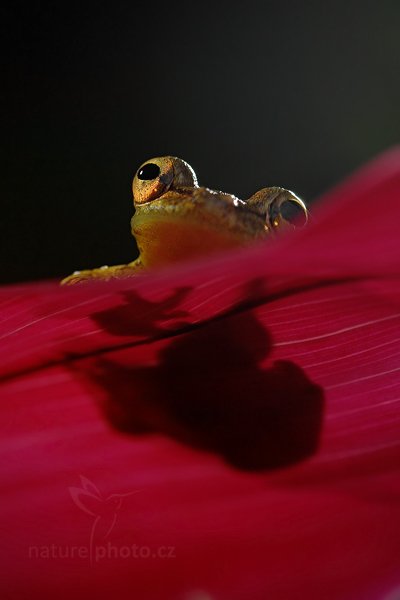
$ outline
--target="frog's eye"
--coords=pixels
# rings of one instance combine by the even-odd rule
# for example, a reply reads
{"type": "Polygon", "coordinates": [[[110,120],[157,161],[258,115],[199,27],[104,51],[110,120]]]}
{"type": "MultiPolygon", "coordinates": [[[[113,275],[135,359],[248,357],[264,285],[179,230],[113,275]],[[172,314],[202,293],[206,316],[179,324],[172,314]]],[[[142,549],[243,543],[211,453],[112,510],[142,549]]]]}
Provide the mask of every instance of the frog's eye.
{"type": "Polygon", "coordinates": [[[153,163],[148,163],[146,164],[140,168],[137,174],[138,179],[143,180],[151,180],[155,179],[159,176],[161,171],[159,166],[157,164],[153,163]]]}
{"type": "Polygon", "coordinates": [[[133,193],[135,205],[144,204],[163,195],[170,187],[172,183],[174,174],[173,163],[170,157],[159,157],[150,160],[142,164],[137,171],[133,180],[133,193]]]}
{"type": "Polygon", "coordinates": [[[192,187],[197,186],[197,180],[192,168],[183,160],[175,157],[167,156],[165,157],[158,157],[147,161],[140,166],[134,178],[132,187],[135,205],[145,204],[155,199],[159,198],[169,190],[178,189],[189,186],[192,187]]]}
{"type": "Polygon", "coordinates": [[[291,191],[280,187],[270,187],[261,189],[247,200],[247,205],[250,210],[265,218],[265,223],[268,230],[272,231],[290,226],[295,227],[302,226],[306,224],[308,220],[308,211],[304,202],[291,191]]]}
{"type": "Polygon", "coordinates": [[[269,229],[272,230],[282,229],[288,227],[302,227],[308,222],[308,211],[303,201],[292,192],[281,188],[276,188],[280,190],[280,192],[268,205],[266,217],[266,224],[269,229]]]}
{"type": "Polygon", "coordinates": [[[302,200],[296,196],[291,192],[286,192],[289,194],[280,202],[278,201],[271,204],[268,215],[268,219],[272,227],[275,228],[290,225],[294,227],[302,227],[308,222],[308,212],[302,200]]]}

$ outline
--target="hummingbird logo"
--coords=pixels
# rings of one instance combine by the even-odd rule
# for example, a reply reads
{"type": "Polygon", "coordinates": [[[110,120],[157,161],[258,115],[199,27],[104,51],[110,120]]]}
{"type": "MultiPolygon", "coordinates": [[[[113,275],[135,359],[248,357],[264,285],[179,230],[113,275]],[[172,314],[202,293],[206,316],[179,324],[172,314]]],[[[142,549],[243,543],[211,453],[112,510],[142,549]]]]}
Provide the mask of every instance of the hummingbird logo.
{"type": "Polygon", "coordinates": [[[137,491],[120,494],[113,493],[105,498],[94,483],[84,476],[80,475],[80,480],[82,487],[69,487],[69,492],[73,501],[77,507],[87,514],[91,516],[93,520],[90,535],[90,555],[92,558],[92,551],[94,540],[104,541],[110,534],[114,528],[117,520],[118,513],[123,503],[124,498],[137,493],[137,491]]]}

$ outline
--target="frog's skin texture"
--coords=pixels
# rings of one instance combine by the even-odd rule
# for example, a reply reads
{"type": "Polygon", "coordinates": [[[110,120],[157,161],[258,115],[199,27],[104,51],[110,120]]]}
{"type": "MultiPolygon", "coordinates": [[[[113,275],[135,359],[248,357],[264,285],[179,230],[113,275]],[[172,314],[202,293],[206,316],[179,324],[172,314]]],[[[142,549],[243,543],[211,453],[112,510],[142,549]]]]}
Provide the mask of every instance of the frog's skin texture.
{"type": "Polygon", "coordinates": [[[139,258],[128,264],[101,267],[93,270],[77,271],[62,281],[63,284],[72,284],[91,279],[108,279],[132,276],[146,269],[163,266],[231,248],[247,245],[268,236],[290,224],[282,217],[281,208],[285,202],[295,203],[301,210],[307,221],[306,204],[291,191],[278,187],[263,188],[244,202],[233,195],[198,186],[196,175],[191,167],[181,159],[169,156],[150,159],[140,166],[133,180],[133,194],[135,213],[131,221],[131,228],[140,252],[139,258]]]}

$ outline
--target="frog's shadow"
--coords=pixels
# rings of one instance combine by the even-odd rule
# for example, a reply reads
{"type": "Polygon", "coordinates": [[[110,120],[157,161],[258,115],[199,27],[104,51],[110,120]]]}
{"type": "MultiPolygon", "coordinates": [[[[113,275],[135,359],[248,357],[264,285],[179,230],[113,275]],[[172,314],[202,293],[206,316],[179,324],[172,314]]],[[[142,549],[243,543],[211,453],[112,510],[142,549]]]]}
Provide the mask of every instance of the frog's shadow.
{"type": "MultiPolygon", "coordinates": [[[[213,320],[195,329],[165,340],[154,365],[137,366],[138,348],[127,348],[112,358],[94,357],[84,362],[82,373],[89,383],[102,388],[102,409],[109,422],[120,430],[133,434],[160,432],[192,446],[217,453],[233,466],[247,470],[270,469],[292,464],[312,455],[316,451],[322,422],[323,392],[319,386],[311,382],[303,370],[292,361],[280,360],[261,366],[271,351],[272,345],[269,332],[251,310],[240,311],[239,305],[227,316],[213,320]]],[[[143,309],[143,299],[135,292],[124,293],[125,303],[119,307],[91,315],[96,323],[110,333],[132,335],[137,327],[142,331],[145,324],[134,318],[137,308],[143,309]]],[[[157,331],[157,322],[166,315],[185,316],[179,309],[179,304],[189,291],[185,288],[177,291],[163,303],[149,303],[147,318],[149,331],[157,331]]],[[[259,282],[251,282],[251,294],[257,287],[259,282]]],[[[247,297],[244,289],[243,300],[247,297]]]]}

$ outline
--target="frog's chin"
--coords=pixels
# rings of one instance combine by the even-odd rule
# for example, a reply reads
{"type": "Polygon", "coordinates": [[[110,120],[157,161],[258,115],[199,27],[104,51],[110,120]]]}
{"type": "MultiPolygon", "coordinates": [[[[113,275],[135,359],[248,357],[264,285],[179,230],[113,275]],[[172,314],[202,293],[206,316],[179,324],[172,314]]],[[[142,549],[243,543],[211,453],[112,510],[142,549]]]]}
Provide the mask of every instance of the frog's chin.
{"type": "Polygon", "coordinates": [[[137,242],[140,252],[142,263],[147,267],[156,267],[191,259],[244,245],[246,242],[243,237],[233,230],[221,228],[219,224],[213,222],[212,216],[193,214],[187,213],[183,214],[166,211],[148,212],[144,213],[137,211],[132,220],[132,232],[137,242]]]}

